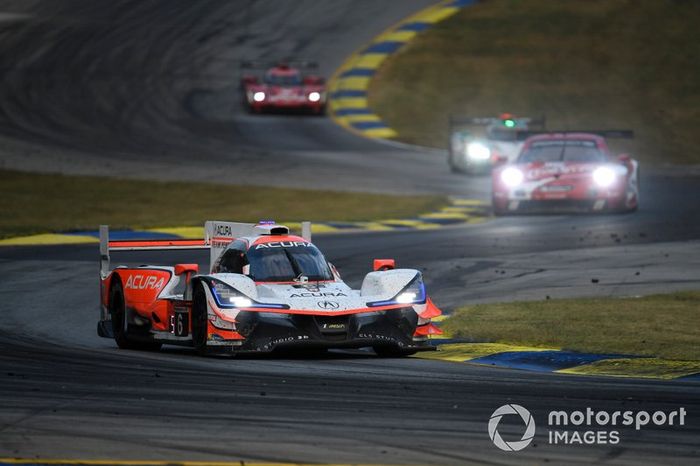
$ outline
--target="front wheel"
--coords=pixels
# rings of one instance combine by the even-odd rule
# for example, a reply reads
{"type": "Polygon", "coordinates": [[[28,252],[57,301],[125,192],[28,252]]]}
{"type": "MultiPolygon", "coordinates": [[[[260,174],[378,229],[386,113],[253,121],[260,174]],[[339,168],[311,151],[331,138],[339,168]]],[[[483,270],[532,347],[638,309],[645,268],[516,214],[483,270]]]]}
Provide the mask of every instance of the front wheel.
{"type": "Polygon", "coordinates": [[[123,287],[120,279],[116,277],[114,282],[111,287],[109,305],[113,333],[115,341],[120,349],[126,349],[156,351],[161,348],[161,343],[155,342],[134,341],[129,335],[130,325],[128,321],[126,302],[124,296],[123,287]]]}
{"type": "Polygon", "coordinates": [[[196,285],[195,291],[193,296],[192,309],[192,335],[193,345],[198,354],[203,355],[208,355],[207,341],[208,333],[208,312],[206,294],[202,283],[196,285]]]}

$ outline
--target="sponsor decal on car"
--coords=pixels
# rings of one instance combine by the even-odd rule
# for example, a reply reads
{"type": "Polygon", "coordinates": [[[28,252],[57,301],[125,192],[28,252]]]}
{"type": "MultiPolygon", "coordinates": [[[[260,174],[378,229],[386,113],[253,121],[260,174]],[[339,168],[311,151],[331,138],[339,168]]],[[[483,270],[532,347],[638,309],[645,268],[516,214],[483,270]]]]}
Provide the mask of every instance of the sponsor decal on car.
{"type": "Polygon", "coordinates": [[[305,292],[303,293],[295,293],[288,296],[291,298],[303,298],[324,297],[347,297],[347,295],[341,292],[336,293],[332,292],[305,292]]]}
{"type": "Polygon", "coordinates": [[[148,289],[155,290],[159,289],[163,287],[165,283],[165,279],[154,276],[134,275],[130,275],[127,280],[125,287],[127,289],[148,289]]]}
{"type": "Polygon", "coordinates": [[[264,243],[256,245],[256,249],[267,248],[275,248],[296,247],[300,246],[303,247],[311,247],[311,244],[306,242],[300,241],[282,241],[278,242],[274,242],[264,243]]]}

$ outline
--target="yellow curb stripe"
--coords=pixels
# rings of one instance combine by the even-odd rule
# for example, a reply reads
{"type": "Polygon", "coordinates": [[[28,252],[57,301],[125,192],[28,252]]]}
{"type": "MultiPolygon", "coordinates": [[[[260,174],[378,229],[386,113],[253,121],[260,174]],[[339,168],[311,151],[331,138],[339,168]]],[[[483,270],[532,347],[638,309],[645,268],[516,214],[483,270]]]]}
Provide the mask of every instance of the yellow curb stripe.
{"type": "Polygon", "coordinates": [[[556,371],[560,373],[584,375],[609,376],[660,379],[668,380],[700,373],[700,361],[667,360],[656,358],[622,358],[618,359],[608,359],[598,361],[588,364],[556,371]]]}
{"type": "Polygon", "coordinates": [[[457,219],[468,219],[469,215],[461,213],[454,213],[436,212],[422,215],[418,218],[427,219],[440,219],[444,220],[457,219]]]}
{"type": "Polygon", "coordinates": [[[453,205],[458,206],[485,206],[488,204],[484,201],[475,199],[455,198],[454,198],[450,201],[453,205]]]}
{"type": "Polygon", "coordinates": [[[358,56],[354,61],[352,67],[361,68],[375,69],[379,67],[387,58],[390,54],[370,53],[366,53],[358,56]]]}
{"type": "Polygon", "coordinates": [[[344,98],[333,99],[333,104],[334,108],[367,108],[367,99],[364,97],[349,97],[344,98]]]}
{"type": "Polygon", "coordinates": [[[360,131],[365,135],[370,137],[383,138],[391,138],[397,136],[397,133],[392,129],[387,127],[385,128],[375,128],[363,130],[360,131]]]}
{"type": "Polygon", "coordinates": [[[379,117],[373,114],[366,115],[351,115],[344,117],[339,117],[349,123],[360,122],[368,122],[381,121],[379,117]]]}
{"type": "Polygon", "coordinates": [[[455,14],[460,10],[459,8],[447,7],[442,7],[444,8],[439,8],[421,15],[417,19],[420,21],[430,23],[436,23],[446,19],[455,14]]]}
{"type": "Polygon", "coordinates": [[[340,79],[337,88],[334,90],[355,90],[366,91],[371,80],[371,77],[363,76],[349,76],[340,79]]]}
{"type": "Polygon", "coordinates": [[[378,38],[377,42],[383,41],[400,42],[406,42],[412,39],[416,36],[417,32],[415,31],[392,31],[383,35],[378,38]]]}
{"type": "Polygon", "coordinates": [[[0,245],[5,246],[45,245],[70,244],[99,243],[99,240],[91,236],[73,235],[48,233],[21,237],[11,238],[0,240],[0,245]]]}

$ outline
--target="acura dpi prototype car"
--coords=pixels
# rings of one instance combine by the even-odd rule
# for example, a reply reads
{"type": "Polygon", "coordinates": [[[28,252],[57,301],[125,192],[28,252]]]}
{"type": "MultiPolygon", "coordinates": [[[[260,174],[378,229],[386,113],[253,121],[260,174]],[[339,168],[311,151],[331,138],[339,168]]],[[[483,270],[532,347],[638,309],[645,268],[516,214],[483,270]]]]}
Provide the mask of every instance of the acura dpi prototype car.
{"type": "Polygon", "coordinates": [[[291,235],[287,227],[270,223],[251,224],[212,221],[205,223],[205,240],[110,241],[107,226],[100,227],[101,273],[101,314],[97,329],[99,336],[113,338],[120,348],[157,349],[163,344],[192,346],[200,353],[260,353],[283,349],[372,348],[379,356],[406,356],[421,350],[433,350],[428,338],[442,332],[430,321],[442,313],[427,295],[421,272],[411,269],[396,269],[392,259],[376,259],[373,271],[366,275],[359,289],[352,289],[344,283],[336,269],[310,241],[310,223],[304,222],[302,236],[291,235]],[[210,271],[200,274],[197,264],[120,266],[110,270],[110,253],[121,251],[191,249],[210,248],[210,271]]]}
{"type": "Polygon", "coordinates": [[[500,215],[525,211],[544,211],[577,210],[600,212],[629,212],[637,209],[639,201],[638,181],[639,163],[626,154],[613,157],[604,137],[631,137],[632,131],[565,132],[540,134],[529,137],[525,142],[516,161],[499,166],[492,172],[492,202],[494,213],[500,215]]]}
{"type": "Polygon", "coordinates": [[[545,118],[516,117],[509,113],[505,113],[497,117],[478,118],[450,116],[448,164],[453,173],[482,174],[489,173],[496,164],[513,161],[517,156],[525,138],[524,134],[536,128],[540,130],[544,128],[545,118]]]}
{"type": "MultiPolygon", "coordinates": [[[[316,68],[315,64],[304,62],[299,62],[298,66],[292,66],[292,63],[281,63],[266,69],[262,76],[252,75],[244,75],[241,81],[244,101],[251,112],[258,113],[275,110],[280,111],[307,111],[314,114],[323,114],[326,106],[326,90],[324,78],[311,74],[304,75],[301,68],[316,68]]],[[[255,64],[245,63],[246,67],[254,68],[255,64]]]]}

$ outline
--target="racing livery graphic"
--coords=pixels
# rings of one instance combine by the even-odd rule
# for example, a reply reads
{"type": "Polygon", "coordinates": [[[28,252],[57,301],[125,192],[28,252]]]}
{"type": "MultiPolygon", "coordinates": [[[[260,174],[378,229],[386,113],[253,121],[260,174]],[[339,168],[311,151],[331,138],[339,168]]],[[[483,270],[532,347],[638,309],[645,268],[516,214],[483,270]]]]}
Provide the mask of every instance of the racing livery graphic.
{"type": "Polygon", "coordinates": [[[120,348],[157,349],[163,344],[193,346],[199,353],[268,352],[275,350],[302,348],[315,349],[372,347],[378,355],[390,357],[410,355],[420,350],[433,350],[428,338],[442,332],[430,321],[442,313],[428,297],[421,273],[412,269],[396,269],[392,259],[375,259],[374,271],[367,274],[359,290],[352,289],[342,281],[339,274],[310,240],[310,223],[304,222],[302,236],[291,235],[287,227],[272,223],[250,224],[210,221],[205,224],[205,240],[110,241],[107,226],[100,227],[101,279],[101,312],[98,328],[99,336],[113,338],[120,348]],[[197,264],[121,266],[110,269],[110,252],[169,249],[210,249],[210,271],[201,275],[197,264]]]}
{"type": "Polygon", "coordinates": [[[526,139],[516,162],[502,164],[492,171],[492,204],[495,215],[529,211],[551,211],[568,210],[596,212],[629,212],[637,210],[639,201],[638,183],[639,163],[626,154],[613,157],[604,137],[632,137],[631,131],[566,132],[537,134],[526,139]]]}
{"type": "Polygon", "coordinates": [[[241,87],[245,104],[252,113],[261,113],[267,111],[307,111],[313,114],[324,114],[326,106],[326,92],[325,81],[322,77],[312,74],[303,74],[302,69],[316,69],[316,64],[308,62],[284,62],[271,66],[246,62],[243,67],[250,68],[264,67],[264,71],[261,76],[250,74],[244,75],[241,81],[241,87]]]}

